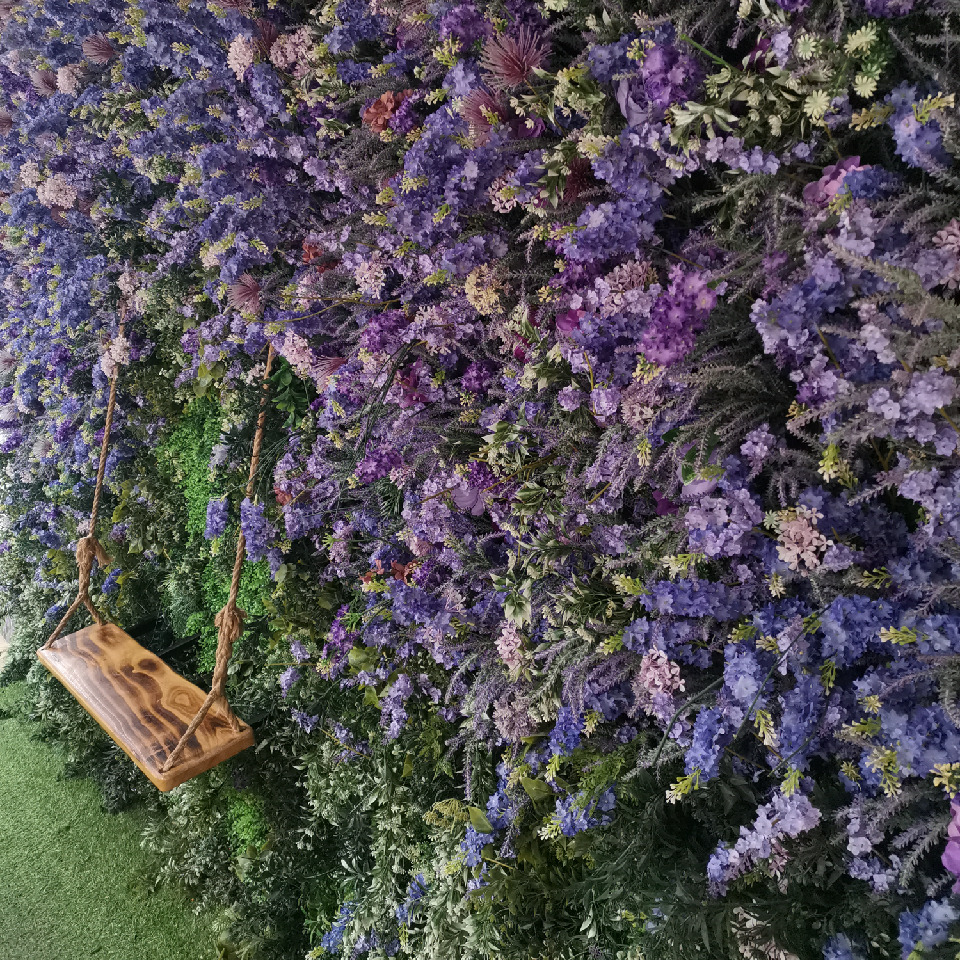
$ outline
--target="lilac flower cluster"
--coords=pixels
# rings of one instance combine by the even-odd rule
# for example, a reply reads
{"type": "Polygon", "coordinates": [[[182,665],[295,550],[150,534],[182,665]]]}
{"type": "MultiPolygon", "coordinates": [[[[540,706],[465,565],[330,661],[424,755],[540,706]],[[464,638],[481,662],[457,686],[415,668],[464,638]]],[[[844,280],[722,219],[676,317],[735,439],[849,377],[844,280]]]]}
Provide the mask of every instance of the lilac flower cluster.
{"type": "Polygon", "coordinates": [[[751,828],[740,827],[740,836],[732,847],[721,842],[707,864],[707,872],[714,895],[723,895],[732,879],[753,869],[761,861],[767,861],[767,869],[778,873],[790,854],[783,844],[783,838],[794,838],[816,826],[820,819],[820,813],[804,794],[798,792],[788,796],[776,794],[771,802],[758,809],[757,818],[751,828]]]}

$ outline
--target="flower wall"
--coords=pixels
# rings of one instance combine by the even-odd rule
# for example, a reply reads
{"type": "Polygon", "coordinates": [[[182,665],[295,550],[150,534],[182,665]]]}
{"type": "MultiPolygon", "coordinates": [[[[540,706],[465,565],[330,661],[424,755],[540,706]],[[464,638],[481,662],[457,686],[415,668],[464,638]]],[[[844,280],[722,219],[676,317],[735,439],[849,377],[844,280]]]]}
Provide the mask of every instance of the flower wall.
{"type": "Polygon", "coordinates": [[[821,957],[953,956],[958,934],[960,689],[960,195],[956,0],[719,0],[637,6],[562,0],[342,0],[330,3],[4,2],[0,71],[0,336],[0,566],[19,633],[6,676],[28,679],[33,714],[114,805],[144,804],[159,868],[223,911],[221,947],[226,957],[821,957]],[[89,513],[111,372],[121,379],[100,535],[115,556],[94,578],[105,609],[190,677],[207,682],[239,529],[248,553],[239,599],[248,619],[231,668],[231,700],[258,731],[258,748],[160,798],[32,658],[76,590],[73,550],[89,513]],[[275,350],[263,458],[252,499],[243,490],[268,344],[275,350]]]}

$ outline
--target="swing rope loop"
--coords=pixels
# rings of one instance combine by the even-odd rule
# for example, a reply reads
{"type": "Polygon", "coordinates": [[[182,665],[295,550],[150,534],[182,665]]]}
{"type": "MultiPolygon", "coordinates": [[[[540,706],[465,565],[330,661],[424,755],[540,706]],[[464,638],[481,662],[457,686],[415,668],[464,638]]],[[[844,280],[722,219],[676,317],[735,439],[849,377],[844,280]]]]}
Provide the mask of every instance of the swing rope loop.
{"type": "MultiPolygon", "coordinates": [[[[213,705],[219,701],[233,730],[239,733],[240,723],[226,699],[225,691],[228,667],[234,645],[241,633],[246,614],[237,607],[237,598],[239,590],[246,545],[245,537],[241,529],[239,534],[228,600],[216,616],[215,623],[218,629],[218,640],[214,673],[210,691],[195,716],[161,769],[161,773],[166,773],[178,762],[187,744],[213,705]]],[[[248,479],[245,493],[246,499],[252,499],[262,444],[270,374],[275,352],[271,343],[268,350],[263,379],[263,391],[254,439],[248,479]]]]}
{"type": "MultiPolygon", "coordinates": [[[[81,604],[85,605],[98,625],[102,625],[104,621],[91,599],[89,589],[94,557],[102,568],[110,563],[111,559],[102,545],[95,537],[95,529],[103,487],[109,442],[116,400],[119,364],[115,364],[111,377],[108,403],[88,533],[77,542],[76,559],[78,570],[78,594],[42,648],[50,648],[81,604]]],[[[123,338],[125,319],[120,319],[119,338],[123,338]]]]}

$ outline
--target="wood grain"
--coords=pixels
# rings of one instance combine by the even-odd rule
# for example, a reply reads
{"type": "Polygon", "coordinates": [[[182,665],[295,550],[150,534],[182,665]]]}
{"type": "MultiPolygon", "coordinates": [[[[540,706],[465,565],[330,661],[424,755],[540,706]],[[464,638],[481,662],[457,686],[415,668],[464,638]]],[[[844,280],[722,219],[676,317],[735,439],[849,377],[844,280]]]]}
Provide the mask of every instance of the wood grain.
{"type": "Polygon", "coordinates": [[[187,745],[179,762],[167,773],[159,772],[204,700],[206,693],[177,675],[166,664],[114,624],[95,625],[58,639],[52,647],[38,651],[38,657],[47,669],[64,684],[85,709],[160,791],[168,791],[254,744],[252,729],[242,721],[240,731],[235,733],[221,707],[214,704],[187,745]]]}

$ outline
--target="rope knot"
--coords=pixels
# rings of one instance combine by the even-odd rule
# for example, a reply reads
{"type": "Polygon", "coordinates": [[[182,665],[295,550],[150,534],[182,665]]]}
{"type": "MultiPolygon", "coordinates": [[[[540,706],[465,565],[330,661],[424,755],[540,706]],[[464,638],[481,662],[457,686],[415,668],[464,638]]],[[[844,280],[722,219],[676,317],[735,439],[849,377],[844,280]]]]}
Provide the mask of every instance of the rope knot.
{"type": "Polygon", "coordinates": [[[230,601],[216,614],[215,623],[218,629],[218,640],[232,645],[239,637],[242,631],[246,613],[238,608],[234,602],[230,601]]]}
{"type": "Polygon", "coordinates": [[[102,545],[93,534],[88,534],[78,541],[76,549],[76,562],[82,577],[88,580],[92,569],[93,558],[95,558],[100,566],[104,567],[110,564],[112,559],[106,552],[102,545]]]}

